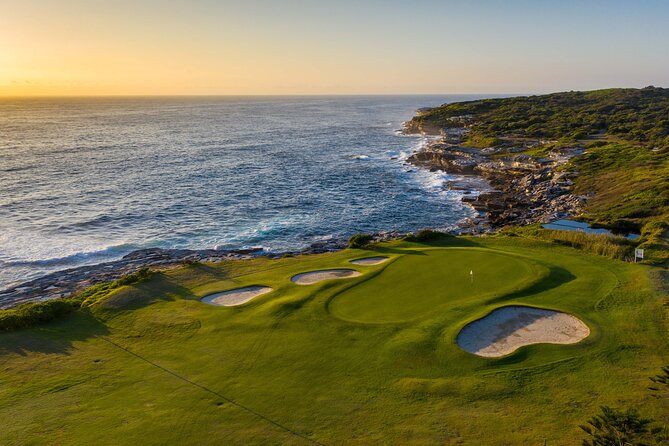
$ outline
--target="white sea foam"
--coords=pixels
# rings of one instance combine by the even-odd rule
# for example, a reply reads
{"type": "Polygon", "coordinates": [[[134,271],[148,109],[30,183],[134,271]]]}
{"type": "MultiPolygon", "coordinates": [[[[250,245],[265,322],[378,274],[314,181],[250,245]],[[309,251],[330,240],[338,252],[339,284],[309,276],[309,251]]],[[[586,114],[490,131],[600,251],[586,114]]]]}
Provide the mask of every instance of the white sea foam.
{"type": "MultiPolygon", "coordinates": [[[[411,167],[407,173],[409,176],[410,180],[420,185],[426,191],[431,194],[438,194],[446,198],[449,196],[449,192],[446,188],[447,183],[451,177],[450,175],[440,171],[431,172],[427,169],[411,167]]],[[[406,151],[400,151],[398,159],[406,164],[408,158],[413,154],[425,150],[429,144],[437,139],[437,137],[426,136],[422,136],[410,150],[406,151]]]]}
{"type": "Polygon", "coordinates": [[[451,223],[467,216],[468,212],[444,186],[447,176],[403,164],[412,152],[430,139],[392,133],[417,107],[442,103],[448,98],[421,96],[357,100],[305,98],[282,101],[228,100],[157,101],[151,99],[126,101],[64,101],[57,106],[40,102],[17,104],[11,115],[0,116],[0,128],[7,118],[17,123],[42,122],[38,128],[20,124],[7,127],[7,140],[17,141],[16,147],[0,147],[6,175],[0,175],[0,262],[0,288],[63,268],[113,259],[131,250],[146,247],[231,249],[260,246],[281,251],[299,249],[327,234],[339,239],[360,231],[370,232],[392,229],[405,231],[451,223]]]}
{"type": "Polygon", "coordinates": [[[89,239],[82,237],[71,237],[61,235],[50,237],[26,230],[6,229],[0,235],[0,263],[7,265],[34,264],[57,264],[78,263],[89,258],[110,257],[116,257],[134,248],[127,244],[122,241],[103,239],[89,239]]]}
{"type": "MultiPolygon", "coordinates": [[[[240,247],[244,249],[255,248],[261,248],[267,252],[273,252],[281,248],[289,248],[280,244],[273,246],[261,243],[264,241],[276,239],[281,234],[292,229],[309,227],[311,216],[303,214],[295,214],[267,218],[260,221],[248,224],[239,228],[233,233],[223,237],[217,237],[200,245],[193,246],[196,248],[203,248],[216,247],[216,249],[235,249],[240,247]]],[[[299,245],[294,248],[300,248],[299,245]]]]}
{"type": "Polygon", "coordinates": [[[0,232],[0,290],[12,287],[54,271],[80,266],[94,264],[117,259],[139,247],[115,240],[93,239],[84,237],[62,236],[47,237],[41,234],[24,230],[6,229],[0,232]]]}
{"type": "MultiPolygon", "coordinates": [[[[486,182],[473,177],[467,177],[460,175],[448,174],[442,171],[431,171],[427,169],[411,166],[407,161],[411,155],[426,149],[430,143],[438,139],[438,137],[422,135],[410,149],[397,151],[397,160],[404,165],[407,181],[411,184],[415,184],[427,193],[424,198],[441,200],[462,205],[462,211],[466,218],[470,218],[478,214],[475,210],[461,201],[466,194],[477,194],[486,187],[486,182]],[[464,187],[452,190],[449,186],[452,182],[464,187]]],[[[455,223],[436,229],[449,230],[456,228],[455,223]]],[[[395,152],[386,151],[387,155],[395,152]]],[[[409,137],[416,138],[415,134],[409,137]]]]}

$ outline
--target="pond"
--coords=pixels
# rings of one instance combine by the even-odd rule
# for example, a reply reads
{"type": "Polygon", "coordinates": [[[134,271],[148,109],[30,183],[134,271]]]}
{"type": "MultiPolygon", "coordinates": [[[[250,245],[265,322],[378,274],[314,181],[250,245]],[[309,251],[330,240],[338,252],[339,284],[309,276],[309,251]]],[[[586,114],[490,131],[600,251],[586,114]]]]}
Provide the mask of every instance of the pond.
{"type": "Polygon", "coordinates": [[[607,229],[601,228],[592,228],[588,223],[564,219],[560,219],[543,225],[541,226],[546,229],[561,230],[578,231],[593,234],[601,234],[614,236],[623,236],[630,240],[635,240],[639,238],[641,234],[631,233],[615,233],[607,229]]]}

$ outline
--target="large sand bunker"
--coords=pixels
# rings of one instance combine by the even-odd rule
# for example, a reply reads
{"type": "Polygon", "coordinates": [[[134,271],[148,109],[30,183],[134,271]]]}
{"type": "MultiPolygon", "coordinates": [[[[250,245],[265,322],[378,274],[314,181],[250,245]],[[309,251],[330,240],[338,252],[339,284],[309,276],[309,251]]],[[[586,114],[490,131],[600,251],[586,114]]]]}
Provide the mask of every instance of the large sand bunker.
{"type": "Polygon", "coordinates": [[[331,270],[320,270],[302,273],[295,275],[290,279],[295,283],[301,285],[307,285],[314,284],[321,281],[332,279],[341,279],[355,277],[361,275],[361,273],[357,271],[349,269],[333,269],[331,270]]]}
{"type": "Polygon", "coordinates": [[[213,294],[203,297],[201,301],[208,304],[222,306],[234,306],[243,304],[258,296],[271,292],[273,289],[269,287],[261,286],[252,286],[250,287],[240,288],[213,294]]]}
{"type": "Polygon", "coordinates": [[[523,346],[540,343],[567,344],[577,343],[588,336],[590,331],[586,324],[574,316],[561,312],[522,306],[507,306],[495,310],[483,318],[469,324],[462,329],[457,338],[458,345],[465,350],[476,355],[487,357],[497,357],[509,354],[523,346]]]}
{"type": "Polygon", "coordinates": [[[352,260],[351,259],[350,263],[358,265],[362,265],[366,266],[375,265],[382,263],[388,260],[388,257],[378,256],[374,257],[370,257],[352,260]]]}

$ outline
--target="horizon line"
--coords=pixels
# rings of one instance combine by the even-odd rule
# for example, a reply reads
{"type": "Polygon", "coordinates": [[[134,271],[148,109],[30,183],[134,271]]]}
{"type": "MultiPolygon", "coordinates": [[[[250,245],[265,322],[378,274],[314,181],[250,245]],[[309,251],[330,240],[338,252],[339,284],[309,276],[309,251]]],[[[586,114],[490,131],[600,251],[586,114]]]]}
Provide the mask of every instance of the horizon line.
{"type": "Polygon", "coordinates": [[[514,92],[464,92],[452,93],[446,92],[412,93],[401,92],[395,93],[275,93],[263,94],[259,93],[241,94],[221,94],[217,93],[207,94],[182,94],[178,93],[154,94],[0,94],[0,100],[7,99],[46,99],[69,98],[180,98],[191,98],[255,97],[359,97],[417,96],[481,96],[485,95],[502,96],[528,96],[580,91],[584,92],[614,89],[640,89],[649,87],[662,88],[655,85],[650,85],[643,87],[631,86],[621,87],[604,87],[589,89],[572,89],[514,92]]]}
{"type": "Polygon", "coordinates": [[[34,94],[25,95],[15,94],[6,95],[0,94],[0,99],[11,98],[85,98],[89,97],[104,98],[122,97],[126,98],[135,97],[234,97],[343,97],[366,96],[441,96],[445,95],[456,96],[479,95],[522,95],[545,94],[538,92],[534,93],[522,92],[468,92],[464,93],[295,93],[249,94],[161,94],[57,94],[34,94]]]}

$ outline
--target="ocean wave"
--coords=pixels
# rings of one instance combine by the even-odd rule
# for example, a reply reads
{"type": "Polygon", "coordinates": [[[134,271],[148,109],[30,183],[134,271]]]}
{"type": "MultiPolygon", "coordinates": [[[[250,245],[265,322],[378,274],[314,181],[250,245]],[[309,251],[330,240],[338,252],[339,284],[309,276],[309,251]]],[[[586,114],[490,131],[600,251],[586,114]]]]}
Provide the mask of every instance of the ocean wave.
{"type": "Polygon", "coordinates": [[[60,235],[50,236],[41,232],[22,229],[7,229],[0,232],[0,266],[43,266],[76,264],[88,261],[92,259],[109,258],[122,255],[137,247],[122,240],[110,240],[102,238],[87,238],[80,236],[66,236],[60,235]]]}
{"type": "Polygon", "coordinates": [[[418,185],[422,190],[431,194],[437,194],[446,197],[453,194],[448,194],[447,184],[451,176],[441,171],[434,172],[421,168],[415,168],[407,162],[408,158],[413,154],[423,150],[437,137],[425,136],[421,136],[415,144],[408,150],[400,150],[395,153],[398,160],[402,162],[405,166],[409,165],[411,168],[404,170],[410,182],[418,185]]]}
{"type": "Polygon", "coordinates": [[[265,243],[268,241],[279,239],[288,232],[299,230],[309,227],[310,216],[305,214],[295,214],[271,218],[249,225],[240,227],[232,234],[223,238],[218,238],[208,244],[218,249],[238,249],[261,248],[267,252],[272,252],[277,248],[265,243]]]}
{"type": "MultiPolygon", "coordinates": [[[[318,235],[344,237],[359,231],[373,232],[386,229],[411,230],[438,225],[468,216],[468,210],[457,202],[457,192],[448,192],[443,174],[406,165],[407,157],[430,142],[431,138],[393,133],[416,107],[442,104],[447,98],[410,97],[354,99],[349,98],[212,101],[120,101],[85,104],[87,116],[95,116],[96,120],[78,119],[81,105],[77,101],[42,110],[23,105],[13,116],[33,117],[49,124],[26,133],[23,126],[8,129],[10,139],[19,141],[19,150],[31,155],[19,164],[36,164],[36,169],[0,177],[0,262],[0,288],[4,284],[70,267],[115,259],[132,250],[146,247],[203,249],[218,246],[224,249],[261,246],[266,250],[294,250],[310,244],[318,235]]],[[[16,168],[19,162],[0,166],[0,170],[16,168]]]]}
{"type": "Polygon", "coordinates": [[[0,266],[38,266],[73,265],[77,265],[90,260],[101,260],[105,258],[113,259],[139,248],[130,244],[116,244],[93,250],[77,252],[59,257],[55,257],[32,259],[0,260],[0,266]]]}

